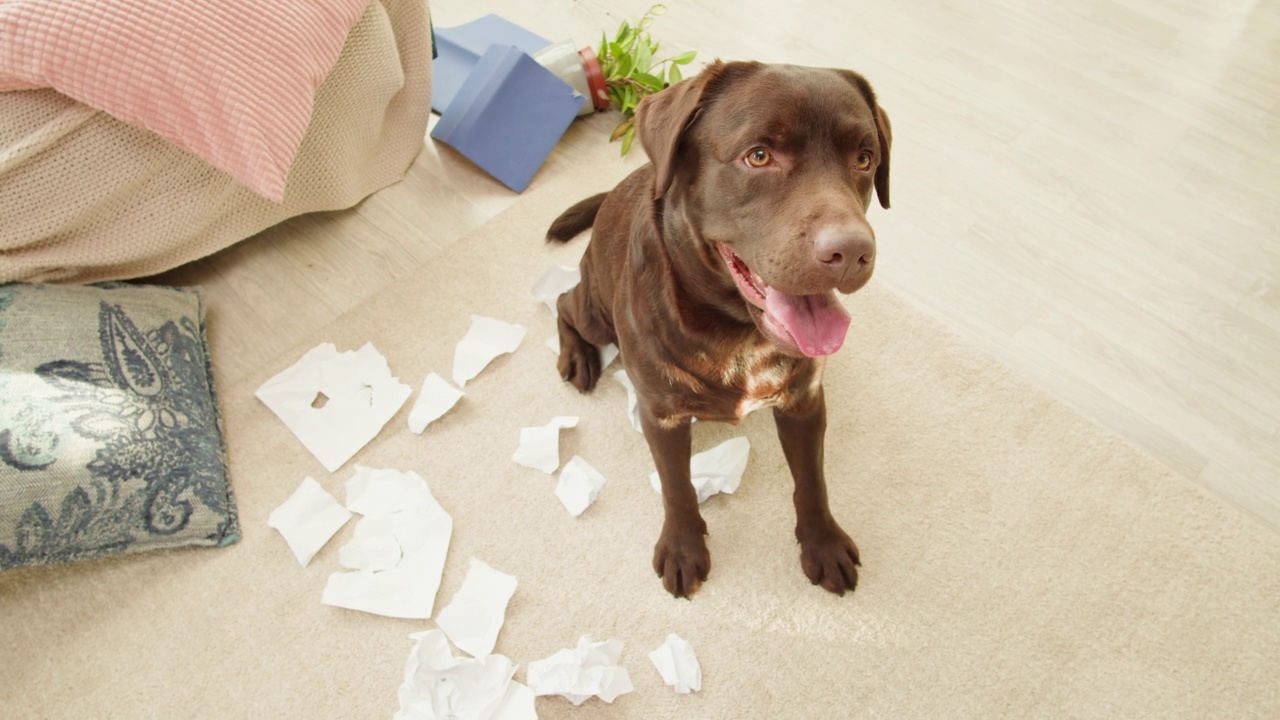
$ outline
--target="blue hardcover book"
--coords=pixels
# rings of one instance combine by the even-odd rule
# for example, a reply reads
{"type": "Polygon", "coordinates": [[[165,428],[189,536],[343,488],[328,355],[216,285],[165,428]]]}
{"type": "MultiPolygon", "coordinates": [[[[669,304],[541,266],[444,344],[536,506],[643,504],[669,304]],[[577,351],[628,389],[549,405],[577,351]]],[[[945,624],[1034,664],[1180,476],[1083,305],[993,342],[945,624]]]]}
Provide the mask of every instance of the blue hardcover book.
{"type": "Polygon", "coordinates": [[[550,45],[550,41],[535,34],[496,15],[491,14],[470,22],[449,28],[435,28],[436,47],[438,55],[433,64],[433,80],[432,111],[443,115],[455,96],[482,56],[492,44],[514,46],[531,55],[550,45]]]}
{"type": "Polygon", "coordinates": [[[431,133],[431,137],[452,147],[514,191],[522,192],[576,116],[581,106],[587,99],[519,49],[509,46],[491,46],[482,56],[431,133]]]}

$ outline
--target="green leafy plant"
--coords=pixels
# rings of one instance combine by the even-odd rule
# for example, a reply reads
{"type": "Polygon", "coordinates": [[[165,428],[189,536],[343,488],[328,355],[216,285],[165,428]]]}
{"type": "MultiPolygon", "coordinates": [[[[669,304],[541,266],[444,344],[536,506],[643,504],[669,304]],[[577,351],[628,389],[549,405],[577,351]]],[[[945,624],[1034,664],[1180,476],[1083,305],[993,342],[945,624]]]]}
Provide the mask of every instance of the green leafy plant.
{"type": "Polygon", "coordinates": [[[658,61],[654,60],[660,44],[652,39],[649,29],[656,17],[664,15],[667,10],[666,5],[654,4],[637,22],[623,20],[612,42],[603,34],[600,46],[596,53],[605,79],[607,91],[611,105],[622,113],[623,118],[611,135],[611,141],[622,139],[622,155],[627,154],[634,139],[636,128],[634,117],[636,108],[642,99],[680,81],[683,76],[680,67],[693,61],[697,52],[691,51],[658,61]]]}

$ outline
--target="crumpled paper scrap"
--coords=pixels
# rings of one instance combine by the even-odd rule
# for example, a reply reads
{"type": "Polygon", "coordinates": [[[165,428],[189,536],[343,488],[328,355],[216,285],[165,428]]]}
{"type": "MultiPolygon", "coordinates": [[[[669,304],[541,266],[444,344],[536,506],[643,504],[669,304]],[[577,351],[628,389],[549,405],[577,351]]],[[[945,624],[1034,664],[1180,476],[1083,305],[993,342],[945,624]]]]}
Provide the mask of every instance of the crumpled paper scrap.
{"type": "Polygon", "coordinates": [[[579,284],[581,277],[579,268],[567,266],[554,266],[545,271],[530,290],[534,297],[543,302],[551,311],[554,317],[558,317],[557,301],[560,296],[579,284]]]}
{"type": "Polygon", "coordinates": [[[270,513],[267,525],[279,531],[300,564],[305,567],[319,550],[350,520],[353,515],[312,478],[308,476],[284,503],[270,513]]]}
{"type": "Polygon", "coordinates": [[[673,632],[668,635],[663,645],[648,654],[649,658],[661,675],[665,683],[673,688],[677,694],[685,694],[701,690],[701,669],[691,644],[673,632]]]}
{"type": "Polygon", "coordinates": [[[461,587],[450,602],[438,615],[436,623],[458,648],[478,658],[488,655],[492,652],[504,620],[506,608],[517,587],[516,577],[499,571],[475,558],[471,558],[468,573],[461,587]]]}
{"type": "MultiPolygon", "coordinates": [[[[695,455],[691,458],[691,481],[697,493],[699,503],[718,493],[732,494],[739,486],[747,464],[750,448],[749,440],[744,436],[725,441],[711,449],[695,455]]],[[[651,485],[656,491],[661,492],[661,482],[658,474],[655,470],[650,476],[651,485]]]]}
{"type": "Polygon", "coordinates": [[[331,574],[321,596],[324,604],[397,618],[426,619],[432,615],[452,532],[452,519],[433,497],[425,481],[413,471],[403,472],[394,469],[376,470],[357,465],[354,476],[347,482],[347,508],[363,515],[351,541],[340,550],[340,562],[356,571],[331,574]],[[394,553],[392,543],[399,548],[399,561],[388,568],[394,553]]]}
{"type": "Polygon", "coordinates": [[[425,379],[420,393],[411,410],[408,419],[408,425],[412,432],[421,434],[427,426],[447,413],[464,396],[463,392],[455,388],[435,372],[431,372],[425,379]]]}
{"type": "Polygon", "coordinates": [[[576,649],[562,649],[549,657],[529,664],[527,675],[528,685],[535,695],[561,695],[577,706],[594,695],[609,703],[621,695],[634,690],[627,670],[617,664],[623,644],[616,640],[593,642],[587,634],[579,639],[576,649]]]}
{"type": "Polygon", "coordinates": [[[628,410],[628,417],[633,428],[638,432],[643,432],[640,422],[638,406],[638,399],[634,385],[624,369],[616,371],[613,376],[619,383],[623,385],[627,392],[628,410]]]}
{"type": "Polygon", "coordinates": [[[472,720],[536,720],[535,696],[527,686],[512,680],[516,669],[511,660],[501,655],[491,655],[476,659],[454,657],[442,630],[435,629],[409,635],[415,643],[406,663],[404,680],[398,691],[399,709],[394,720],[452,720],[457,717],[472,720]]]}
{"type": "Polygon", "coordinates": [[[555,493],[569,513],[576,517],[581,515],[596,499],[607,479],[580,456],[574,455],[561,471],[555,493]]]}
{"type": "Polygon", "coordinates": [[[560,466],[559,449],[559,433],[561,429],[575,428],[580,418],[572,416],[556,416],[545,426],[523,428],[520,433],[520,442],[511,460],[518,464],[552,474],[560,466]]]}
{"type": "Polygon", "coordinates": [[[470,329],[456,347],[452,374],[454,382],[459,388],[464,388],[467,381],[475,377],[495,359],[501,355],[514,352],[519,346],[527,332],[523,326],[487,317],[472,315],[470,329]]]}
{"type": "Polygon", "coordinates": [[[357,351],[338,352],[334,343],[324,343],[307,352],[301,359],[260,386],[254,394],[274,412],[328,471],[334,472],[375,437],[408,398],[413,390],[392,375],[386,359],[368,342],[357,351]]]}

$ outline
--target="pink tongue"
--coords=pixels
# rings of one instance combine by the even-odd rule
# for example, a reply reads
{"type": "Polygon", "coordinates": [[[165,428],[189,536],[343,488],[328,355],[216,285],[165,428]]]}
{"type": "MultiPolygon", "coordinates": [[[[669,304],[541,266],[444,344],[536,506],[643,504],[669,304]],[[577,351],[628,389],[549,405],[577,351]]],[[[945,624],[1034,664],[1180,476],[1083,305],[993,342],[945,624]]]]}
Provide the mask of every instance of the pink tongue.
{"type": "Polygon", "coordinates": [[[842,346],[850,323],[850,316],[832,293],[798,296],[789,294],[770,288],[766,294],[765,310],[770,317],[787,330],[801,351],[807,356],[814,357],[833,354],[842,346]]]}

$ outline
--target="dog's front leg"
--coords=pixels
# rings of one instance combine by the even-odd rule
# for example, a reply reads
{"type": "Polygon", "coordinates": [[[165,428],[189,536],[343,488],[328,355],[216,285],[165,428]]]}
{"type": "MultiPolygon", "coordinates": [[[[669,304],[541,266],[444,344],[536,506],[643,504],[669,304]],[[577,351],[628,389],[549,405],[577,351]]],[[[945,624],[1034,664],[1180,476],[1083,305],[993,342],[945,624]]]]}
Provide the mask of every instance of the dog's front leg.
{"type": "Polygon", "coordinates": [[[664,508],[664,525],[654,553],[653,565],[665,588],[676,597],[689,597],[706,579],[710,569],[710,559],[705,540],[706,524],[699,511],[697,495],[690,478],[691,435],[690,422],[686,419],[673,426],[661,423],[649,413],[641,411],[641,425],[660,477],[664,508]]]}
{"type": "Polygon", "coordinates": [[[794,500],[797,515],[796,536],[801,545],[801,562],[804,572],[812,582],[840,595],[855,588],[857,581],[857,568],[860,564],[857,547],[831,515],[828,502],[823,465],[823,455],[826,420],[825,400],[822,388],[818,388],[788,408],[775,408],[774,413],[778,435],[795,483],[794,500]]]}

